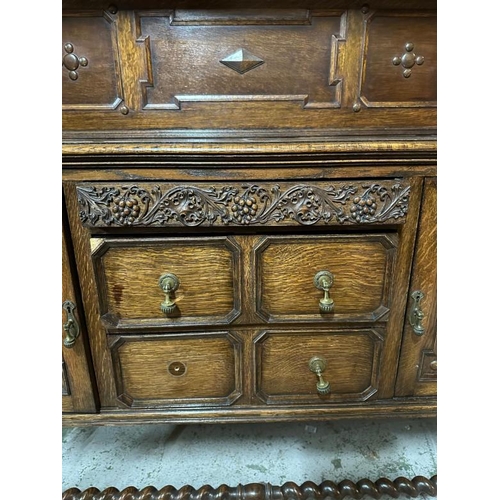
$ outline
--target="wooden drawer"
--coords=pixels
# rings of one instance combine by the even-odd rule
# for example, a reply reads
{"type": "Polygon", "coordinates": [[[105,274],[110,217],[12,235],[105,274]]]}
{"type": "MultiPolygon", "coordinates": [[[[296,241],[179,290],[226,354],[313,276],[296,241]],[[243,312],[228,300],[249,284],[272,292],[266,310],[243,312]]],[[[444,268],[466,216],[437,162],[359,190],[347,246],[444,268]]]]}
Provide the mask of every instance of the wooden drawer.
{"type": "Polygon", "coordinates": [[[269,322],[287,321],[311,321],[330,322],[360,320],[367,321],[386,320],[391,306],[391,287],[394,271],[394,261],[398,243],[397,233],[378,234],[347,234],[331,236],[301,236],[293,235],[264,237],[254,250],[255,267],[257,275],[257,295],[256,304],[257,314],[269,322]],[[324,270],[333,275],[333,283],[328,293],[334,304],[332,312],[321,312],[320,301],[324,296],[324,292],[318,288],[315,277],[324,270]]]}
{"type": "Polygon", "coordinates": [[[373,397],[377,390],[379,375],[379,363],[383,341],[383,330],[375,328],[368,329],[355,328],[308,332],[303,330],[267,331],[260,334],[254,341],[256,378],[255,383],[255,395],[267,404],[285,404],[318,403],[323,404],[353,401],[364,401],[373,397]],[[323,374],[324,380],[330,383],[330,394],[319,395],[316,386],[318,378],[309,368],[309,361],[315,357],[320,357],[327,363],[323,374]]]}
{"type": "Polygon", "coordinates": [[[233,404],[242,393],[241,356],[241,344],[237,337],[227,332],[197,334],[141,336],[109,336],[111,354],[113,361],[118,398],[121,405],[142,408],[178,405],[215,406],[225,406],[233,404]]]}
{"type": "Polygon", "coordinates": [[[99,284],[99,302],[101,317],[109,331],[116,329],[135,329],[145,327],[172,328],[189,325],[226,324],[234,320],[240,313],[240,251],[236,242],[230,238],[222,237],[200,238],[91,238],[92,255],[96,277],[99,284]],[[167,295],[160,286],[161,277],[172,274],[178,281],[178,288],[169,295],[175,306],[173,312],[163,312],[162,307],[167,295]]]}

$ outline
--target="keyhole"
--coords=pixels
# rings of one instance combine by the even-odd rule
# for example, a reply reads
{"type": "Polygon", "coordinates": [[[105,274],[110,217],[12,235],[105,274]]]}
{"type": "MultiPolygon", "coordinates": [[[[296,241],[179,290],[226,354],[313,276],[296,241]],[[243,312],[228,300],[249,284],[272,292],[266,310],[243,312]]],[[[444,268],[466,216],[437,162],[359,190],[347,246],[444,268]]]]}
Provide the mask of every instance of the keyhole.
{"type": "Polygon", "coordinates": [[[170,363],[168,367],[168,370],[171,375],[176,376],[181,376],[185,374],[186,372],[186,367],[183,363],[178,361],[173,361],[175,362],[170,363]]]}

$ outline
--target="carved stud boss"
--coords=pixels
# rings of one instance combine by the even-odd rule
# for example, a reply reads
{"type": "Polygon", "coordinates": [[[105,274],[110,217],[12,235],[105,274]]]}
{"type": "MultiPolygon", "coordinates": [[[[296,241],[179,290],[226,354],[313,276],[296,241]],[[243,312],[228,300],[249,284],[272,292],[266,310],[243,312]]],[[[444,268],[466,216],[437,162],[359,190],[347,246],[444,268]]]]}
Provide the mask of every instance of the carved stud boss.
{"type": "Polygon", "coordinates": [[[78,79],[78,74],[77,70],[80,66],[85,67],[88,65],[88,59],[85,57],[78,57],[74,52],[74,47],[72,43],[67,43],[63,46],[66,53],[63,57],[62,64],[69,72],[69,78],[74,81],[78,79]]]}
{"type": "Polygon", "coordinates": [[[405,48],[406,52],[402,56],[398,56],[394,57],[392,61],[395,66],[401,65],[404,68],[403,75],[405,78],[409,78],[412,72],[411,68],[416,64],[421,66],[424,62],[424,56],[417,56],[413,51],[414,47],[414,43],[408,42],[410,43],[406,43],[405,48]]]}
{"type": "Polygon", "coordinates": [[[221,63],[230,68],[241,74],[245,73],[263,64],[265,61],[247,51],[246,49],[240,49],[220,61],[221,63]]]}

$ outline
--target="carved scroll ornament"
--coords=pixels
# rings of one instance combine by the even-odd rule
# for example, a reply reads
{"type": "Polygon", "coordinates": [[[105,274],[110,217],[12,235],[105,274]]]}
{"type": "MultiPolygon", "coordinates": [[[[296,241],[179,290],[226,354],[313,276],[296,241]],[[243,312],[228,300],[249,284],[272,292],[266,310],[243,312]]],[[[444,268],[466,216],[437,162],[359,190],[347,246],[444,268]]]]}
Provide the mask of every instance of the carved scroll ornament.
{"type": "Polygon", "coordinates": [[[253,184],[239,188],[230,186],[204,188],[190,185],[174,186],[146,185],[142,186],[134,185],[120,187],[97,185],[83,185],[77,186],[80,219],[84,225],[92,227],[118,226],[162,227],[169,225],[185,226],[220,225],[289,224],[312,225],[317,223],[334,224],[367,224],[388,222],[402,223],[407,213],[410,187],[402,183],[374,182],[370,184],[351,184],[340,187],[305,184],[293,185],[284,189],[277,185],[270,187],[253,184]]]}

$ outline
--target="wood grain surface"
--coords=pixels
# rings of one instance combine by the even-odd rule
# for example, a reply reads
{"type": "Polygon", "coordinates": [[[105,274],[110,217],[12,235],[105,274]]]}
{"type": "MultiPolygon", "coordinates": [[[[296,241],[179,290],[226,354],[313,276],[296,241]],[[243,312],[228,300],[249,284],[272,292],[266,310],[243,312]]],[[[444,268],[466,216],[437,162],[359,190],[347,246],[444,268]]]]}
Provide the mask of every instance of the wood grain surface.
{"type": "Polygon", "coordinates": [[[75,297],[89,354],[84,356],[85,341],[63,355],[64,424],[87,425],[165,422],[242,422],[436,415],[436,322],[436,2],[432,0],[381,0],[365,1],[329,0],[263,2],[174,0],[167,5],[157,0],[126,0],[115,6],[101,0],[63,0],[62,47],[62,111],[64,209],[68,217],[63,253],[63,298],[75,297]],[[320,290],[314,287],[313,276],[320,270],[333,272],[334,313],[319,313],[320,290]],[[162,274],[173,273],[181,280],[175,295],[178,311],[167,317],[159,308],[165,297],[157,282],[162,274]],[[417,337],[408,324],[411,290],[422,289],[425,335],[417,337]],[[325,378],[333,385],[329,396],[318,396],[315,377],[306,364],[315,355],[327,359],[325,378]],[[354,197],[367,188],[389,210],[369,215],[354,197]],[[96,397],[77,404],[78,387],[95,377],[96,397]],[[245,73],[220,62],[242,49],[245,73]],[[135,203],[140,209],[121,215],[121,204],[135,203]],[[250,69],[247,62],[256,56],[263,62],[250,69]],[[423,64],[407,65],[415,53],[423,64]],[[87,369],[80,373],[77,365],[86,359],[87,369]],[[371,191],[373,182],[384,189],[371,191]]]}
{"type": "MultiPolygon", "coordinates": [[[[72,348],[65,347],[63,342],[67,334],[62,327],[62,357],[63,361],[62,376],[63,393],[62,398],[62,412],[95,412],[97,408],[94,392],[93,377],[93,371],[89,355],[87,334],[84,321],[83,310],[78,291],[77,275],[74,269],[73,252],[68,231],[66,215],[63,211],[62,252],[62,302],[69,300],[76,306],[73,314],[79,326],[80,334],[72,348]]],[[[62,326],[68,321],[68,317],[63,308],[62,315],[62,326]]]]}
{"type": "Polygon", "coordinates": [[[234,401],[241,393],[241,372],[240,353],[241,347],[237,339],[226,334],[186,335],[182,337],[176,337],[160,335],[154,337],[150,336],[111,337],[111,349],[117,375],[117,382],[120,401],[135,407],[156,407],[176,405],[227,405],[234,401]]]}
{"type": "Polygon", "coordinates": [[[396,388],[396,396],[432,396],[437,394],[437,182],[436,178],[426,178],[424,186],[423,205],[420,221],[416,252],[410,291],[421,290],[425,295],[421,302],[421,309],[424,315],[422,325],[425,330],[422,336],[416,335],[409,322],[409,317],[414,301],[409,297],[403,336],[403,341],[396,388]]]}
{"type": "Polygon", "coordinates": [[[159,323],[179,325],[194,321],[224,321],[239,305],[239,267],[239,254],[237,246],[220,237],[215,239],[151,238],[140,238],[104,239],[102,244],[94,251],[94,260],[102,297],[102,314],[110,314],[130,323],[136,320],[152,319],[159,323]],[[159,278],[166,273],[175,274],[179,280],[179,288],[173,293],[177,309],[174,313],[167,316],[160,310],[160,305],[165,299],[165,294],[159,286],[159,278]]]}
{"type": "Polygon", "coordinates": [[[272,320],[290,320],[294,319],[324,321],[343,321],[356,319],[373,320],[383,316],[390,308],[390,289],[392,282],[394,258],[397,246],[397,235],[354,235],[349,234],[333,236],[313,236],[305,238],[299,235],[267,238],[263,240],[256,251],[255,265],[258,276],[257,309],[263,316],[272,320]],[[313,280],[315,275],[324,270],[331,272],[335,278],[329,293],[334,302],[334,312],[320,314],[319,301],[323,296],[323,292],[315,287],[313,280]]]}
{"type": "Polygon", "coordinates": [[[376,391],[378,379],[378,365],[382,341],[382,334],[374,330],[325,331],[310,333],[306,331],[271,331],[264,334],[256,340],[256,392],[267,404],[294,404],[305,403],[328,404],[349,401],[362,401],[373,395],[376,391]],[[310,359],[317,356],[325,360],[327,364],[323,377],[331,384],[331,393],[319,396],[316,389],[317,377],[309,368],[308,364],[310,359]]]}
{"type": "Polygon", "coordinates": [[[70,80],[67,67],[63,67],[63,102],[73,103],[63,111],[63,130],[78,131],[83,142],[98,130],[105,135],[117,131],[150,131],[171,129],[196,131],[211,129],[222,131],[227,129],[248,130],[247,136],[274,129],[308,130],[312,122],[316,130],[339,130],[383,131],[407,127],[421,131],[436,128],[436,110],[425,106],[435,97],[435,41],[431,36],[435,25],[430,17],[389,14],[375,9],[325,3],[316,10],[303,4],[297,8],[255,8],[250,4],[244,9],[177,9],[135,10],[103,8],[90,17],[86,9],[78,10],[75,4],[66,12],[63,45],[69,41],[90,61],[87,66],[78,68],[78,79],[70,80]],[[406,42],[412,42],[427,60],[413,70],[411,78],[401,77],[402,68],[393,65],[392,58],[404,54],[406,42]],[[260,65],[241,74],[220,62],[240,50],[263,61],[260,65]],[[100,44],[110,45],[103,54],[100,44]]]}

